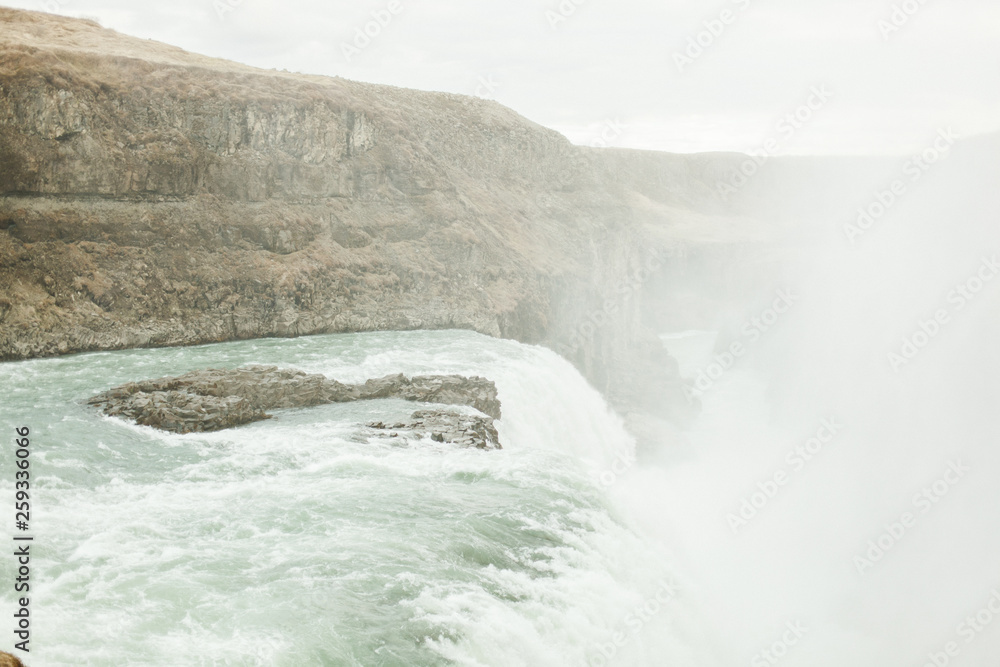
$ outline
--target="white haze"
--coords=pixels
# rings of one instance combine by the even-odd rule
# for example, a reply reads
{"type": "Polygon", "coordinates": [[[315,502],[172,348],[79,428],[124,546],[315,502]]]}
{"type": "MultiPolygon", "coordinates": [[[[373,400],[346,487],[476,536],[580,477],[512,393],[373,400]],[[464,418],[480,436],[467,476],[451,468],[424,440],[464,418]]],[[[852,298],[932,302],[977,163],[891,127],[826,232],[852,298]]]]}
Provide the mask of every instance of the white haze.
{"type": "MultiPolygon", "coordinates": [[[[642,515],[649,531],[672,546],[703,587],[703,600],[730,652],[727,664],[824,666],[949,665],[987,666],[1000,659],[1000,430],[996,413],[1000,389],[1000,358],[995,347],[1000,330],[1000,273],[968,302],[955,287],[973,280],[1000,259],[1000,198],[994,186],[1000,175],[1000,142],[994,139],[963,142],[893,204],[889,212],[852,244],[844,230],[893,178],[871,181],[867,196],[802,218],[802,226],[816,232],[799,252],[798,273],[776,287],[791,287],[798,302],[702,395],[705,409],[692,429],[618,483],[612,491],[642,515]],[[895,372],[887,354],[901,354],[904,336],[911,338],[942,309],[949,319],[916,355],[895,372]],[[735,535],[729,514],[738,515],[742,503],[782,470],[788,480],[735,535]],[[810,461],[786,454],[815,435],[823,420],[833,418],[843,429],[810,461]],[[809,629],[781,660],[768,663],[758,653],[783,637],[786,622],[799,621],[809,629]],[[946,494],[934,501],[914,497],[944,477],[946,494]],[[965,620],[987,608],[979,620],[992,619],[979,631],[965,620]],[[880,539],[891,548],[880,558],[869,546],[880,539]],[[898,526],[905,511],[913,515],[912,526],[898,526]]],[[[688,370],[693,378],[712,361],[701,340],[666,340],[682,359],[695,360],[688,370]]],[[[847,189],[850,173],[814,182],[815,190],[847,189]]],[[[758,304],[748,304],[740,322],[762,312],[758,304]]],[[[762,208],[775,210],[788,204],[777,195],[762,208]]]]}

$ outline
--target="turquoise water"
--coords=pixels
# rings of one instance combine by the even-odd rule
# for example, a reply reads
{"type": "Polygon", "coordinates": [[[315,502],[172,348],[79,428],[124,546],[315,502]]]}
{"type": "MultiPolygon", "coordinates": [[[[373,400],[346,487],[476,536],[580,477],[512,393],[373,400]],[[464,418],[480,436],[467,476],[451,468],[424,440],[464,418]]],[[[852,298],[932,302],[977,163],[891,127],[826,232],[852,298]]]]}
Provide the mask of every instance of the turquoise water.
{"type": "MultiPolygon", "coordinates": [[[[678,583],[666,551],[641,535],[598,480],[603,470],[635,447],[619,420],[571,366],[548,350],[461,332],[408,332],[249,341],[179,349],[135,350],[1,364],[0,380],[7,391],[3,420],[12,437],[15,424],[32,428],[33,518],[32,665],[568,665],[611,664],[695,664],[683,638],[690,615],[683,591],[654,614],[634,615],[667,582],[678,583]],[[101,416],[83,400],[121,382],[248,363],[276,364],[354,382],[395,372],[479,374],[496,381],[504,412],[499,428],[503,451],[486,452],[426,441],[402,443],[366,436],[360,427],[369,419],[407,415],[420,406],[386,400],[278,412],[273,420],[218,433],[175,435],[101,416]]],[[[13,579],[12,558],[0,559],[0,579],[13,579]]],[[[4,587],[0,604],[12,610],[14,594],[4,587]]],[[[14,467],[5,455],[2,476],[12,480],[14,467]]]]}

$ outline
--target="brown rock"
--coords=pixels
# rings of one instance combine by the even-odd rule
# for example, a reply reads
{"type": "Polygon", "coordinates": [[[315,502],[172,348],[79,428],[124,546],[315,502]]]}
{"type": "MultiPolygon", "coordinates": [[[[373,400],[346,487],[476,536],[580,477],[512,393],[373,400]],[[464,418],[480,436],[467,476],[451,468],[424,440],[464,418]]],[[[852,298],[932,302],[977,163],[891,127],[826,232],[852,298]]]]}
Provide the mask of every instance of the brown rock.
{"type": "Polygon", "coordinates": [[[100,407],[105,414],[127,418],[140,424],[178,433],[214,431],[270,418],[267,410],[307,407],[331,403],[382,398],[397,398],[417,402],[471,406],[488,415],[490,429],[493,419],[502,416],[495,383],[482,377],[442,376],[418,376],[411,379],[399,374],[371,380],[361,385],[346,385],[321,375],[270,366],[248,366],[236,369],[213,369],[194,371],[180,376],[126,383],[91,398],[87,403],[100,407]]]}
{"type": "Polygon", "coordinates": [[[484,417],[467,415],[441,410],[422,410],[413,413],[408,423],[395,423],[390,427],[381,422],[370,422],[366,426],[377,431],[393,430],[385,436],[398,437],[400,431],[406,431],[415,438],[427,437],[436,442],[445,442],[482,449],[502,449],[499,440],[499,436],[492,419],[484,417]]]}

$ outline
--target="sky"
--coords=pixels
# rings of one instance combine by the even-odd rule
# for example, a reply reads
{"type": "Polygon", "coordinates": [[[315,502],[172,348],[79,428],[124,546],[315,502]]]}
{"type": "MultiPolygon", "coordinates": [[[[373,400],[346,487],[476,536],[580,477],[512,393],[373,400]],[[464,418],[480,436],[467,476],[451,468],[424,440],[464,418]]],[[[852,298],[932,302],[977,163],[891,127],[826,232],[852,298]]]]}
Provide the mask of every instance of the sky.
{"type": "Polygon", "coordinates": [[[762,154],[912,154],[931,146],[939,130],[947,128],[962,138],[1000,130],[1000,4],[993,0],[577,0],[359,0],[351,3],[316,0],[176,0],[141,4],[132,0],[0,0],[2,5],[91,18],[117,31],[256,66],[491,98],[583,145],[624,147],[679,152],[732,150],[762,154]]]}

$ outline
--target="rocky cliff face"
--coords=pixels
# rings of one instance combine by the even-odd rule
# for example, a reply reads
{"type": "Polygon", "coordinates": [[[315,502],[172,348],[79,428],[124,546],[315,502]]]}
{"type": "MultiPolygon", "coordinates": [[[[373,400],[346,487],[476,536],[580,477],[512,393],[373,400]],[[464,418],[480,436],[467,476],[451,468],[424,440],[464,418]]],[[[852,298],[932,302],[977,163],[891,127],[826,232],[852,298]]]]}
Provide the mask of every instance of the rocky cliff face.
{"type": "Polygon", "coordinates": [[[714,201],[710,187],[676,180],[698,180],[686,159],[586,150],[490,101],[249,68],[115,33],[85,21],[0,8],[0,360],[92,350],[191,344],[244,338],[392,329],[463,328],[552,347],[572,360],[592,382],[620,403],[640,398],[654,406],[682,405],[680,381],[642,320],[643,286],[663,267],[732,223],[721,213],[692,214],[691,188],[703,203],[714,201]]]}

